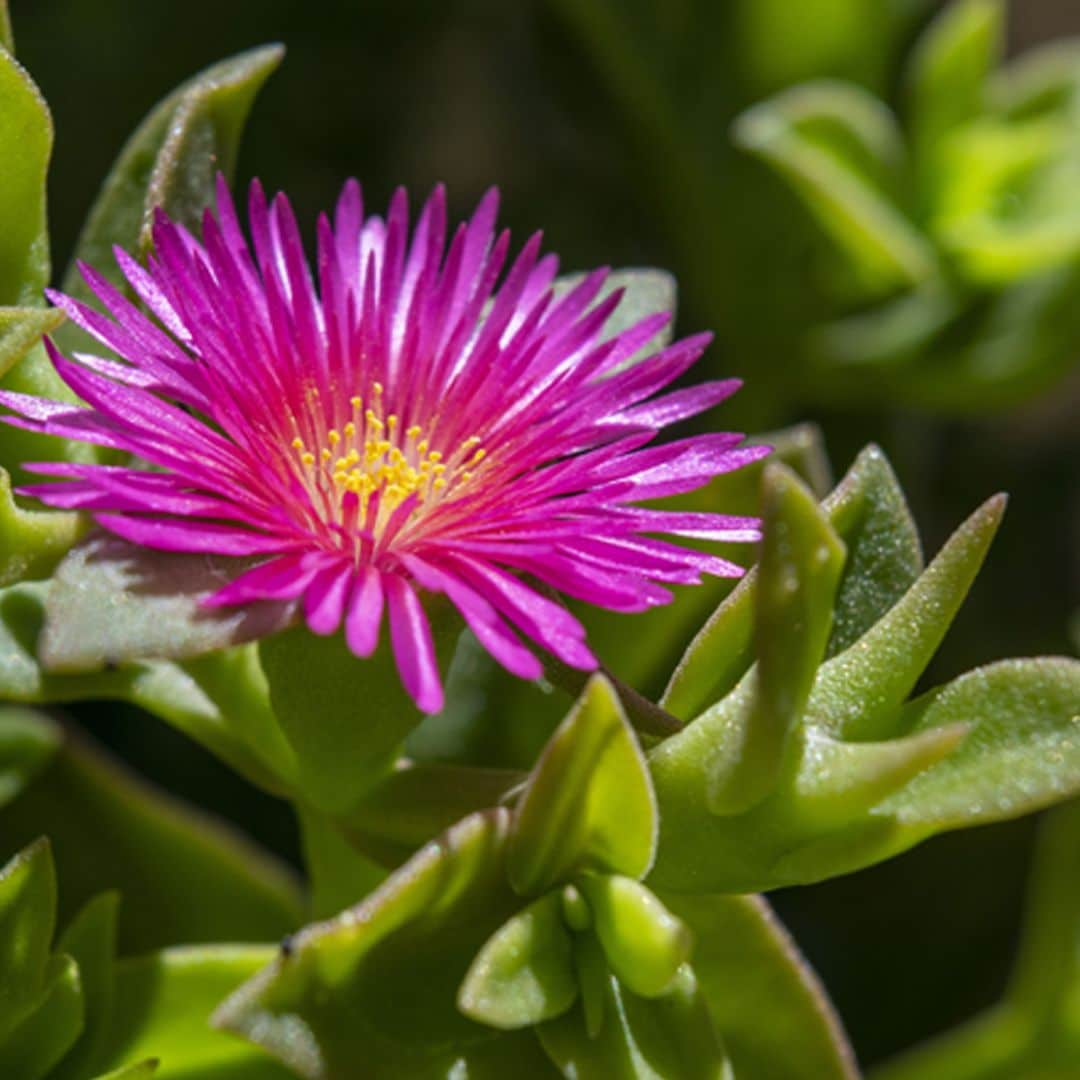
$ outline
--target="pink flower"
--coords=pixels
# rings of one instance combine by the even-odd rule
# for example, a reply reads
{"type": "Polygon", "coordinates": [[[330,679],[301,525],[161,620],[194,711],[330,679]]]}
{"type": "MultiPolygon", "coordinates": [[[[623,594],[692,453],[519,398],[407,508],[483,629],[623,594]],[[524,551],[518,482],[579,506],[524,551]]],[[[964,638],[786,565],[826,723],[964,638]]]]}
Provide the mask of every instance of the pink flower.
{"type": "Polygon", "coordinates": [[[439,711],[444,697],[420,589],[446,595],[487,650],[513,674],[536,679],[542,666],[519,634],[578,669],[596,667],[580,622],[534,583],[609,609],[633,613],[671,599],[665,584],[699,582],[701,573],[736,577],[741,569],[726,560],[652,537],[657,533],[736,542],[758,538],[757,520],[641,507],[636,502],[686,492],[767,452],[732,434],[706,434],[650,446],[663,426],[702,412],[735,392],[735,379],[661,393],[694,364],[710,338],[696,335],[626,367],[670,319],[657,314],[606,340],[603,327],[621,299],[618,291],[597,303],[607,272],[596,270],[562,296],[552,290],[558,262],[532,237],[504,273],[510,237],[495,233],[497,194],[490,192],[446,247],[445,192],[436,188],[410,233],[406,195],[398,191],[385,218],[364,216],[359,185],[346,184],[331,221],[319,218],[315,275],[308,266],[290,203],[279,194],[270,205],[256,182],[249,193],[250,247],[224,182],[219,181],[217,211],[204,217],[202,242],[159,212],[154,231],[156,253],[145,268],[119,248],[115,257],[147,315],[89,266],[81,270],[112,318],[58,293],[52,301],[122,360],[78,354],[71,361],[49,346],[58,373],[87,405],[77,407],[11,392],[0,393],[9,424],[134,454],[133,465],[41,463],[27,467],[56,481],[22,489],[51,506],[89,510],[101,526],[139,545],[177,551],[266,557],[206,601],[216,606],[301,598],[307,623],[317,635],[344,630],[350,650],[364,658],[376,648],[385,612],[402,683],[422,711],[439,711]]]}

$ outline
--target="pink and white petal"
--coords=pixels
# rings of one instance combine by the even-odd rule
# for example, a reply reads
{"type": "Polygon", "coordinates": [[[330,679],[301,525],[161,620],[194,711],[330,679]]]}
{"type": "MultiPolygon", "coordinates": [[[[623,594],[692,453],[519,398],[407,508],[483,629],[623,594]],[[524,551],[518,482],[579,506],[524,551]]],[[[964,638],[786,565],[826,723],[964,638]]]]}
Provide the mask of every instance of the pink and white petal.
{"type": "Polygon", "coordinates": [[[399,574],[387,573],[384,578],[392,648],[404,688],[422,712],[433,714],[441,711],[444,704],[444,695],[436,659],[430,624],[415,590],[399,574]]]}

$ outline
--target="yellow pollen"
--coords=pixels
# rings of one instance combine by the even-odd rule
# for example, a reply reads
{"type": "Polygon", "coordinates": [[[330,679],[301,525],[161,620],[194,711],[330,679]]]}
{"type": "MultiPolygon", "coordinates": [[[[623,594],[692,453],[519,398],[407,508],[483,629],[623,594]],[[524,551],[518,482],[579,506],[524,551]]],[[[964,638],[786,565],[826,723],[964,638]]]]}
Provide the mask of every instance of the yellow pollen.
{"type": "Polygon", "coordinates": [[[301,454],[301,461],[307,468],[315,464],[315,457],[313,453],[305,451],[305,452],[301,454]]]}

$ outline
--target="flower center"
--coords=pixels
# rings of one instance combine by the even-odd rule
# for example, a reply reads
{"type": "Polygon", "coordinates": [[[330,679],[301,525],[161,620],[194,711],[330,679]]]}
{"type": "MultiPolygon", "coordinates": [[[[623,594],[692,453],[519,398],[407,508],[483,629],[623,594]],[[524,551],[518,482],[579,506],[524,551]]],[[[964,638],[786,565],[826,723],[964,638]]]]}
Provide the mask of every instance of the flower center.
{"type": "Polygon", "coordinates": [[[471,470],[487,456],[477,436],[468,437],[450,457],[432,448],[420,425],[414,424],[403,430],[397,413],[384,414],[382,403],[382,385],[374,382],[368,403],[360,396],[351,397],[352,418],[339,429],[331,427],[317,446],[308,446],[299,435],[292,441],[307,487],[340,508],[349,492],[359,497],[359,522],[367,522],[372,500],[378,495],[376,521],[368,523],[377,530],[380,523],[406,500],[415,495],[419,505],[438,501],[454,486],[469,482],[474,474],[471,470]]]}

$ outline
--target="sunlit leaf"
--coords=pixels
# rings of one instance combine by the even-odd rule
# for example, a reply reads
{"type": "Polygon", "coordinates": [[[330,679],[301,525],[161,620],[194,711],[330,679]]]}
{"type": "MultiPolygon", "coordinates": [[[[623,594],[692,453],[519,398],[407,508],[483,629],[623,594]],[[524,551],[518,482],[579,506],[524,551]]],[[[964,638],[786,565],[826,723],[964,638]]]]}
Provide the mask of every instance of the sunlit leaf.
{"type": "Polygon", "coordinates": [[[30,1012],[0,1042],[0,1075],[17,1077],[21,1080],[43,1080],[78,1037],[83,1023],[83,1000],[78,966],[70,956],[57,955],[49,965],[41,995],[30,1012]]]}

